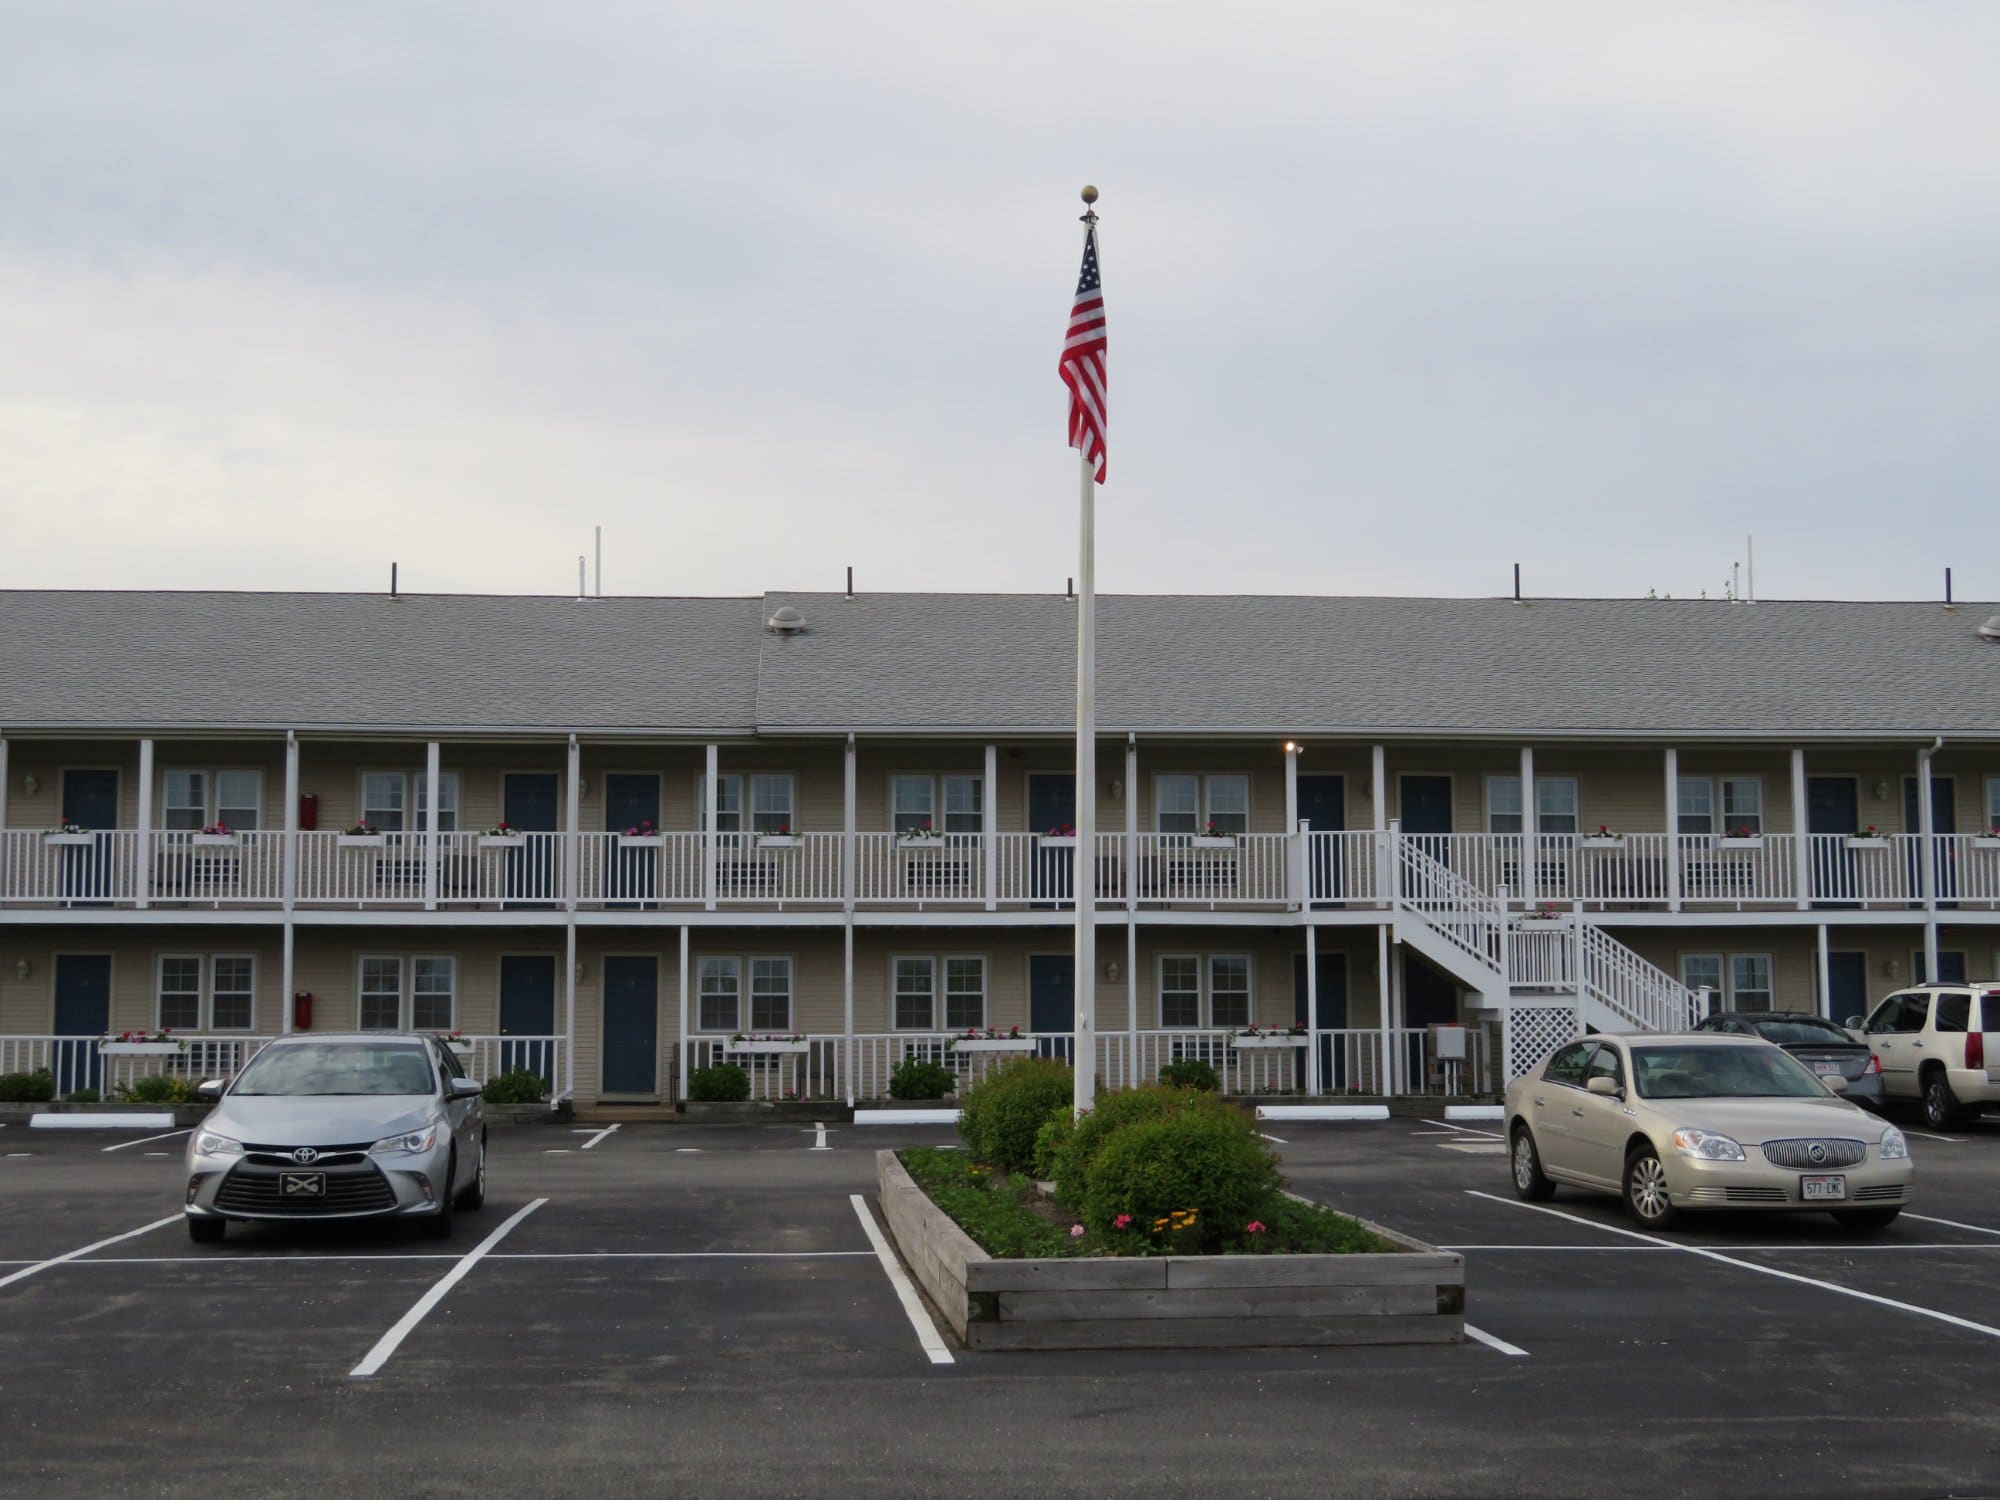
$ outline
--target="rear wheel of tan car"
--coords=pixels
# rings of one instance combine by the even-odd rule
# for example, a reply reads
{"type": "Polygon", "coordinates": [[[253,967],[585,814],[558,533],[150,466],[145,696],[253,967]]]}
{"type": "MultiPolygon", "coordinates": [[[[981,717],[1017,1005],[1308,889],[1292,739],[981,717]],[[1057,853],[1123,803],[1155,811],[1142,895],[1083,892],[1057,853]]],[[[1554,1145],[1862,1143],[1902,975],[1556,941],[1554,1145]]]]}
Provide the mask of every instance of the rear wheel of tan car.
{"type": "Polygon", "coordinates": [[[1650,1231],[1673,1228],[1681,1219],[1681,1213],[1671,1203],[1663,1166],[1657,1154],[1649,1147],[1641,1147],[1627,1157],[1623,1181],[1623,1197],[1628,1213],[1634,1221],[1650,1231]]]}
{"type": "Polygon", "coordinates": [[[1934,1065],[1924,1076],[1921,1087],[1921,1109],[1926,1122],[1934,1129],[1946,1129],[1962,1124],[1966,1116],[1966,1111],[1952,1090],[1944,1069],[1934,1065]]]}
{"type": "Polygon", "coordinates": [[[1518,1197],[1528,1201],[1547,1201],[1555,1195],[1556,1184],[1543,1173],[1536,1146],[1525,1124],[1515,1127],[1511,1153],[1513,1183],[1518,1197]]]}

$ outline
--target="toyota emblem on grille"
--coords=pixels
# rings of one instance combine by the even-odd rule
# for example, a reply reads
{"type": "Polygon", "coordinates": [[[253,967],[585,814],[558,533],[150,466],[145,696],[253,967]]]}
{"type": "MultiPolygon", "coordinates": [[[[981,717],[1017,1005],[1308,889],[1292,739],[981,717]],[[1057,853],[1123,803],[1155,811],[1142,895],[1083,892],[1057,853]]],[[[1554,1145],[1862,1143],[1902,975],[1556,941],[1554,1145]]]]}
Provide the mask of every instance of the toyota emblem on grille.
{"type": "Polygon", "coordinates": [[[1819,1142],[1813,1142],[1807,1149],[1807,1155],[1814,1164],[1824,1164],[1828,1159],[1829,1154],[1825,1146],[1819,1142]]]}
{"type": "Polygon", "coordinates": [[[307,1146],[302,1146],[289,1153],[294,1161],[303,1165],[315,1162],[319,1157],[320,1153],[314,1148],[307,1146]]]}

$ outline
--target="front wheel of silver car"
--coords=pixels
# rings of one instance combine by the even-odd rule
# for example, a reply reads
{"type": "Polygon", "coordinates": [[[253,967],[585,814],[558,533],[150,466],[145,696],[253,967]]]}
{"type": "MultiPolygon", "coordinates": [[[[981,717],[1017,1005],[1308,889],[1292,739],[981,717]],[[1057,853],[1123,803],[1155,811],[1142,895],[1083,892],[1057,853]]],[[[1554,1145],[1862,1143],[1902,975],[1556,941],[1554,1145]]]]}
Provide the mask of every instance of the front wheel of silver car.
{"type": "Polygon", "coordinates": [[[455,1175],[455,1149],[449,1158],[445,1188],[438,1194],[436,1211],[422,1221],[425,1233],[429,1238],[444,1239],[451,1237],[453,1229],[453,1215],[454,1201],[449,1184],[455,1175]]]}
{"type": "Polygon", "coordinates": [[[1526,1201],[1547,1201],[1555,1196],[1555,1183],[1543,1172],[1537,1149],[1527,1127],[1521,1124],[1515,1131],[1512,1148],[1512,1173],[1516,1195],[1526,1201]]]}
{"type": "Polygon", "coordinates": [[[482,1207],[485,1195],[487,1168],[486,1163],[487,1145],[483,1137],[480,1142],[478,1164],[472,1180],[457,1197],[457,1208],[475,1212],[482,1207]]]}
{"type": "Polygon", "coordinates": [[[1641,1148],[1628,1157],[1625,1167],[1623,1196],[1628,1213],[1642,1227],[1653,1230],[1669,1229],[1679,1222],[1681,1212],[1672,1205],[1663,1164],[1652,1148],[1641,1148]]]}

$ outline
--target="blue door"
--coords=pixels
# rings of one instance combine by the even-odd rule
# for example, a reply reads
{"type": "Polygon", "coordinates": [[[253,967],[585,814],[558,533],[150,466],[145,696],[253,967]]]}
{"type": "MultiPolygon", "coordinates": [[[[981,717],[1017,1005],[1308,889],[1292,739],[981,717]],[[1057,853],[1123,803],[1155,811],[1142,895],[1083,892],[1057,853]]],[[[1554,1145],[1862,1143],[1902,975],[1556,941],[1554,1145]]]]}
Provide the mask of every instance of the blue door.
{"type": "MultiPolygon", "coordinates": [[[[1317,953],[1316,971],[1317,1027],[1323,1031],[1337,1031],[1348,1027],[1347,967],[1343,954],[1317,953]]],[[[1351,1069],[1342,1038],[1323,1035],[1319,1040],[1321,1090],[1328,1092],[1346,1089],[1351,1069]]],[[[1306,955],[1294,954],[1295,1023],[1308,1025],[1308,995],[1306,955]]],[[[1298,1062],[1297,1086],[1303,1089],[1306,1083],[1304,1054],[1302,1050],[1298,1062]]]]}
{"type": "Polygon", "coordinates": [[[602,1090],[607,1094],[656,1095],[658,1091],[658,959],[650,956],[607,956],[603,962],[602,1090]]]}
{"type": "MultiPolygon", "coordinates": [[[[503,819],[513,830],[531,833],[555,832],[559,825],[559,777],[552,773],[512,773],[504,776],[503,819]]],[[[506,897],[510,900],[528,899],[546,902],[557,892],[557,853],[555,840],[533,840],[526,848],[506,849],[507,863],[506,897]]]]}
{"type": "Polygon", "coordinates": [[[1829,1019],[1844,1027],[1851,1018],[1864,1018],[1869,1008],[1867,989],[1867,956],[1864,952],[1832,951],[1828,953],[1828,979],[1829,1019]]]}
{"type": "Polygon", "coordinates": [[[1074,1056],[1075,992],[1073,955],[1030,955],[1029,964],[1030,992],[1030,1031],[1037,1034],[1036,1054],[1072,1061],[1074,1056]]]}
{"type": "Polygon", "coordinates": [[[1848,777],[1811,777],[1808,782],[1808,833],[1829,836],[1811,841],[1812,897],[1817,905],[1854,905],[1860,890],[1855,851],[1847,849],[1843,838],[1858,831],[1858,793],[1855,781],[1848,777]]]}
{"type": "MultiPolygon", "coordinates": [[[[552,955],[505,955],[500,960],[499,1022],[503,1037],[546,1038],[555,1035],[555,984],[557,959],[552,955]]],[[[552,1091],[556,1088],[553,1048],[548,1042],[502,1041],[500,1066],[503,1072],[521,1067],[538,1074],[552,1091]]]]}
{"type": "MultiPolygon", "coordinates": [[[[615,834],[638,827],[658,831],[660,815],[660,789],[658,776],[647,774],[613,774],[605,777],[605,830],[615,834]]],[[[615,905],[641,905],[651,902],[657,895],[658,851],[648,848],[621,848],[614,839],[607,857],[606,896],[615,905]]]]}
{"type": "MultiPolygon", "coordinates": [[[[62,821],[91,831],[116,829],[118,818],[119,773],[114,769],[66,769],[62,774],[62,821]]],[[[112,851],[101,841],[89,847],[63,847],[63,892],[68,901],[107,901],[114,895],[112,851]]]]}
{"type": "MultiPolygon", "coordinates": [[[[1301,775],[1297,781],[1299,818],[1316,833],[1344,831],[1345,800],[1344,777],[1337,775],[1301,775]]],[[[1310,899],[1316,904],[1336,904],[1341,891],[1342,873],[1339,840],[1311,840],[1307,862],[1310,881],[1310,899]]]]}
{"type": "Polygon", "coordinates": [[[1399,811],[1402,834],[1418,836],[1417,847],[1441,863],[1450,865],[1450,842],[1448,836],[1452,830],[1452,782],[1449,776],[1423,775],[1404,775],[1399,778],[1399,811]]]}
{"type": "MultiPolygon", "coordinates": [[[[1941,837],[1956,832],[1955,783],[1951,778],[1931,777],[1933,831],[1941,837]]],[[[1934,857],[1935,893],[1940,905],[1956,905],[1957,887],[1956,844],[1941,842],[1934,857]]],[[[1904,780],[1905,830],[1913,834],[1921,831],[1917,778],[1908,775],[1904,780]]],[[[1921,898],[1921,867],[1914,849],[1911,856],[1911,890],[1921,898]]]]}
{"type": "Polygon", "coordinates": [[[69,955],[56,956],[53,1032],[58,1038],[82,1039],[56,1042],[53,1071],[58,1099],[78,1089],[102,1087],[101,1064],[96,1042],[108,1032],[112,962],[108,955],[69,955]]]}
{"type": "MultiPolygon", "coordinates": [[[[1028,821],[1030,832],[1044,835],[1057,828],[1074,825],[1076,806],[1075,775],[1034,773],[1028,777],[1028,821]]],[[[1031,897],[1037,905],[1056,906],[1073,900],[1074,858],[1069,848],[1036,848],[1031,869],[1031,897]]]]}

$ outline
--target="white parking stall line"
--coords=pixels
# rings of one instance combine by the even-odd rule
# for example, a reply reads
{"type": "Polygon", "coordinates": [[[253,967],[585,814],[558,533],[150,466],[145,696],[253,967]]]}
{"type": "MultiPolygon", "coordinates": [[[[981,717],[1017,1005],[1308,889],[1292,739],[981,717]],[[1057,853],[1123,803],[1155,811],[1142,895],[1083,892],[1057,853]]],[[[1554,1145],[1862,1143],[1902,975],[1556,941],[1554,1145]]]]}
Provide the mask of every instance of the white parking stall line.
{"type": "MultiPolygon", "coordinates": [[[[460,1259],[450,1252],[357,1252],[349,1254],[325,1253],[225,1256],[199,1254],[155,1257],[107,1257],[71,1262],[72,1268],[102,1266],[125,1267],[151,1265],[252,1266],[262,1269],[296,1263],[434,1262],[460,1259]]],[[[496,1262],[607,1260],[720,1260],[724,1261],[769,1260],[875,1259],[874,1250],[808,1251],[702,1251],[674,1252],[652,1251],[494,1252],[485,1257],[496,1262]]],[[[24,1262],[0,1262],[4,1264],[28,1264],[24,1262]]]]}
{"type": "Polygon", "coordinates": [[[1905,1134],[1948,1143],[1961,1144],[1966,1143],[1964,1138],[1953,1137],[1912,1129],[1906,1129],[1905,1134]]]}
{"type": "Polygon", "coordinates": [[[934,1327],[914,1287],[898,1262],[860,1194],[852,1194],[850,1202],[931,1364],[954,1364],[955,1360],[934,1327]]]}
{"type": "Polygon", "coordinates": [[[589,1150],[615,1132],[621,1127],[614,1123],[597,1132],[588,1140],[581,1143],[580,1150],[589,1150]]]}
{"type": "Polygon", "coordinates": [[[1993,1236],[2000,1236],[2000,1230],[1985,1227],[1947,1219],[1913,1213],[1906,1209],[1903,1216],[1914,1220],[1957,1228],[1971,1232],[1993,1236]]]}
{"type": "Polygon", "coordinates": [[[1528,1358],[1528,1351],[1482,1330],[1467,1322],[1463,1327],[1466,1335],[1506,1356],[1528,1358]]]}
{"type": "MultiPolygon", "coordinates": [[[[2000,1244],[1971,1244],[1947,1242],[1886,1242],[1880,1243],[1837,1242],[1822,1244],[1805,1243],[1741,1245],[1735,1247],[1739,1253],[1780,1254],[1880,1254],[1906,1252],[1960,1252],[1977,1254],[2000,1252],[2000,1244]]],[[[1647,1254],[1686,1248],[1675,1244],[1646,1245],[1495,1244],[1444,1244],[1438,1248],[1461,1253],[1473,1252],[1572,1253],[1603,1254],[1647,1254]]]]}
{"type": "Polygon", "coordinates": [[[403,1340],[458,1282],[514,1228],[527,1217],[550,1200],[537,1198],[518,1210],[462,1258],[454,1268],[439,1279],[395,1325],[386,1332],[359,1364],[350,1371],[350,1378],[371,1378],[392,1357],[403,1340]]]}
{"type": "Polygon", "coordinates": [[[1645,1233],[1604,1224],[1559,1210],[1475,1190],[1467,1190],[1469,1196],[1519,1209],[1546,1214],[1582,1226],[1681,1251],[1694,1256],[1808,1286],[1926,1318],[1999,1339],[2000,1329],[1934,1309],[1898,1300],[1696,1246],[1665,1240],[1645,1233]]]}
{"type": "Polygon", "coordinates": [[[807,1149],[815,1151],[827,1151],[832,1149],[827,1140],[827,1126],[822,1122],[814,1122],[815,1142],[807,1149]]]}
{"type": "Polygon", "coordinates": [[[1277,1137],[1266,1132],[1259,1132],[1260,1137],[1277,1144],[1290,1144],[1286,1139],[1277,1137]]]}
{"type": "MultiPolygon", "coordinates": [[[[141,1138],[104,1147],[102,1151],[107,1153],[127,1149],[131,1147],[191,1133],[193,1127],[187,1128],[141,1138]]],[[[150,1155],[157,1153],[146,1153],[150,1155]]]]}
{"type": "Polygon", "coordinates": [[[1500,1132],[1479,1129],[1449,1121],[1440,1120],[1432,1123],[1443,1125],[1447,1130],[1470,1135],[1487,1137],[1493,1139],[1503,1139],[1500,1132]]]}
{"type": "Polygon", "coordinates": [[[40,1261],[0,1278],[0,1288],[16,1283],[51,1267],[73,1261],[94,1251],[182,1221],[184,1215],[177,1213],[132,1230],[109,1237],[61,1255],[40,1261]]]}

